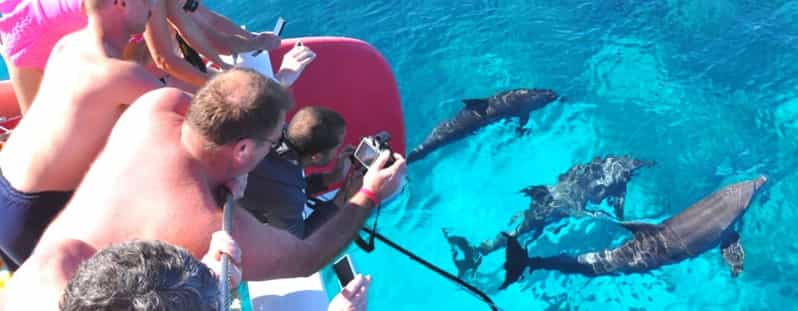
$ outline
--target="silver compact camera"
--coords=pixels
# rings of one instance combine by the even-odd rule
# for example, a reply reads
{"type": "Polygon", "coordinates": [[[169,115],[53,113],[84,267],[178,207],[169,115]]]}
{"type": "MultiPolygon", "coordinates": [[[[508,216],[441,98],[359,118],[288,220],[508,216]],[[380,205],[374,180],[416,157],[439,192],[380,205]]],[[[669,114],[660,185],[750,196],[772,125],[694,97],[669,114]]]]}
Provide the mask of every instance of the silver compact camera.
{"type": "Polygon", "coordinates": [[[395,161],[389,145],[390,135],[385,131],[381,131],[375,135],[362,138],[356,149],[355,153],[353,155],[355,162],[360,163],[365,168],[369,168],[383,150],[388,150],[391,154],[388,162],[385,166],[389,166],[395,161]]]}

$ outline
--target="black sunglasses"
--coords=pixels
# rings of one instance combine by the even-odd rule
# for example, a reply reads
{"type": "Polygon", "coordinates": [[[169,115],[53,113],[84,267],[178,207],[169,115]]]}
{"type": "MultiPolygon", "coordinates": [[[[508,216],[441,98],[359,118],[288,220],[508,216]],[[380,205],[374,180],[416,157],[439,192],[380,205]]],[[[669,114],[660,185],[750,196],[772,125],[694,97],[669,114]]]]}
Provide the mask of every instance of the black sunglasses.
{"type": "Polygon", "coordinates": [[[195,12],[197,9],[199,5],[199,0],[187,0],[185,4],[182,8],[184,10],[188,12],[195,12]]]}

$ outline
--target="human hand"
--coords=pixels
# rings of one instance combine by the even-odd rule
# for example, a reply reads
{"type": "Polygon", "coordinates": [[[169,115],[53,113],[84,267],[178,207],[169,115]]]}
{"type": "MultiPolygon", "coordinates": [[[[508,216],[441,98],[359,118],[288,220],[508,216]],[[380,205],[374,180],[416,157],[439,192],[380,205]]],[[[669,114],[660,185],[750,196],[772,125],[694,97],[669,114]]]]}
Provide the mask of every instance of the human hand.
{"type": "Polygon", "coordinates": [[[237,244],[229,234],[223,231],[218,231],[213,233],[208,253],[205,254],[201,261],[219,278],[225,278],[228,276],[221,276],[221,268],[222,254],[227,255],[230,259],[230,266],[229,268],[230,278],[233,288],[237,287],[242,278],[242,272],[240,267],[241,259],[241,250],[237,244]]]}
{"type": "Polygon", "coordinates": [[[328,311],[362,311],[367,309],[367,297],[368,287],[370,286],[371,276],[364,276],[359,274],[343,288],[340,293],[333,298],[328,307],[328,311]]]}
{"type": "Polygon", "coordinates": [[[295,83],[305,68],[316,58],[316,54],[310,49],[302,44],[301,41],[298,41],[293,48],[284,55],[280,70],[276,75],[278,79],[285,87],[289,87],[295,83]]]}
{"type": "Polygon", "coordinates": [[[226,71],[234,68],[235,66],[231,64],[225,63],[227,62],[222,61],[219,65],[222,71],[226,71]]]}
{"type": "Polygon", "coordinates": [[[389,160],[390,152],[386,150],[381,152],[379,156],[369,168],[363,179],[363,188],[375,193],[381,200],[394,194],[400,187],[406,171],[406,165],[404,157],[397,153],[393,154],[395,161],[390,167],[384,167],[389,160]]]}
{"type": "Polygon", "coordinates": [[[253,39],[255,48],[251,50],[272,50],[280,47],[281,39],[279,36],[271,32],[262,32],[260,33],[254,33],[255,37],[253,39]]]}
{"type": "Polygon", "coordinates": [[[339,182],[345,178],[348,172],[352,166],[352,162],[351,158],[355,150],[354,146],[350,145],[346,145],[341,151],[338,156],[337,160],[336,165],[332,173],[336,182],[339,182]]]}
{"type": "Polygon", "coordinates": [[[362,187],[363,177],[366,171],[365,169],[354,169],[348,176],[348,177],[344,183],[341,187],[333,200],[337,206],[344,206],[346,202],[352,198],[362,187]]]}
{"type": "Polygon", "coordinates": [[[243,174],[232,179],[225,184],[225,186],[233,197],[234,201],[235,200],[241,199],[244,195],[247,186],[248,174],[243,174]]]}
{"type": "MultiPolygon", "coordinates": [[[[212,61],[210,61],[207,66],[208,69],[214,69],[220,71],[225,71],[234,68],[234,66],[223,61],[218,62],[212,61]]],[[[208,75],[208,77],[209,81],[212,77],[212,73],[211,75],[212,70],[209,70],[208,75]]]]}

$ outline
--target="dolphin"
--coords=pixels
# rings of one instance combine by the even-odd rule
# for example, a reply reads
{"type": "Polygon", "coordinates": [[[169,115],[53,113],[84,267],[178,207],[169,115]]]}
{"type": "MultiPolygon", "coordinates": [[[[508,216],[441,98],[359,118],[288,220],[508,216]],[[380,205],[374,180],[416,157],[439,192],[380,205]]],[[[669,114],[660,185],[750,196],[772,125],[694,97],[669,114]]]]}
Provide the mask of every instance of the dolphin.
{"type": "Polygon", "coordinates": [[[503,232],[501,233],[507,238],[506,257],[506,261],[504,265],[505,271],[505,280],[499,289],[504,289],[521,278],[527,266],[528,256],[528,251],[524,248],[522,248],[516,237],[515,237],[503,232]]]}
{"type": "Polygon", "coordinates": [[[502,92],[488,98],[463,100],[465,106],[453,119],[445,121],[435,127],[422,144],[418,146],[410,152],[407,158],[408,163],[419,160],[440,147],[463,138],[477,130],[496,121],[512,117],[520,117],[518,131],[523,133],[523,127],[528,121],[530,112],[539,109],[556,100],[559,96],[555,91],[544,89],[516,89],[502,92]]]}
{"type": "MultiPolygon", "coordinates": [[[[450,236],[446,228],[442,228],[443,233],[451,245],[451,256],[458,270],[458,277],[463,278],[469,270],[472,270],[473,265],[480,265],[483,256],[475,249],[468,246],[468,242],[465,238],[457,236],[450,236]],[[457,248],[461,249],[463,259],[458,259],[458,253],[457,248]]],[[[476,271],[472,271],[472,276],[476,271]]]]}
{"type": "Polygon", "coordinates": [[[652,224],[640,222],[618,222],[624,227],[634,233],[634,237],[616,248],[582,254],[574,257],[565,254],[549,257],[530,257],[525,260],[519,260],[518,246],[510,247],[518,244],[517,237],[508,236],[507,260],[505,264],[505,280],[502,289],[518,279],[525,269],[535,270],[544,269],[592,276],[623,273],[642,273],[662,266],[679,262],[685,259],[695,257],[720,244],[724,259],[731,268],[732,277],[736,277],[743,269],[744,252],[737,233],[733,226],[749,207],[753,197],[768,179],[763,175],[758,178],[730,185],[704,198],[687,209],[659,224],[652,224]]]}
{"type": "MultiPolygon", "coordinates": [[[[598,204],[606,199],[613,207],[616,219],[623,219],[623,209],[627,187],[635,171],[643,167],[653,166],[655,162],[635,159],[629,156],[608,156],[594,158],[591,162],[574,166],[565,173],[559,176],[557,185],[551,186],[538,185],[525,188],[520,191],[532,200],[528,209],[512,217],[511,224],[521,219],[517,226],[509,233],[512,237],[532,232],[531,242],[538,238],[543,232],[545,226],[570,216],[597,216],[613,218],[613,216],[600,211],[587,211],[586,207],[588,203],[598,204]]],[[[492,239],[484,241],[477,247],[469,245],[463,237],[444,234],[451,246],[461,248],[464,254],[471,254],[477,250],[481,255],[486,255],[504,246],[507,240],[503,232],[492,239]]],[[[462,260],[455,260],[458,270],[463,271],[477,268],[480,262],[481,257],[474,256],[466,257],[462,260]]]]}

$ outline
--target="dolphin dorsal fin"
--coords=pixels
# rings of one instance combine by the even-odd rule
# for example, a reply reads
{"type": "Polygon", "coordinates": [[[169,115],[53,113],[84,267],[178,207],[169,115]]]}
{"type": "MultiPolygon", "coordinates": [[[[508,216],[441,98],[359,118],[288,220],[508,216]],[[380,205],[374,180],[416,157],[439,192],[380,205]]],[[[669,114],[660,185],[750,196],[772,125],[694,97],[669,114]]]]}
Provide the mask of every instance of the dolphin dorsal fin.
{"type": "Polygon", "coordinates": [[[487,107],[489,102],[485,99],[465,99],[463,100],[462,100],[466,107],[466,109],[478,111],[484,111],[487,107]]]}
{"type": "Polygon", "coordinates": [[[661,226],[657,224],[652,224],[643,222],[631,221],[626,222],[617,222],[622,226],[633,233],[636,234],[644,232],[655,232],[660,230],[661,226]]]}

